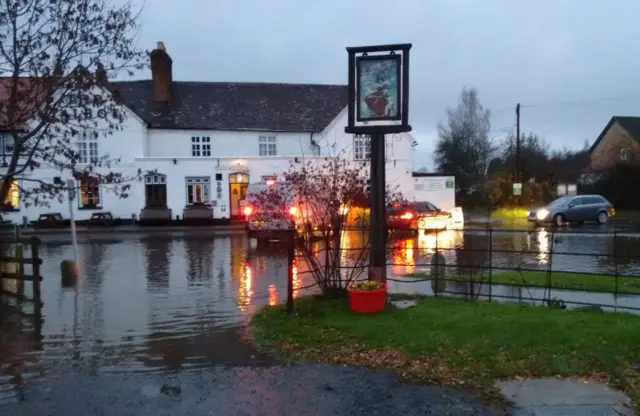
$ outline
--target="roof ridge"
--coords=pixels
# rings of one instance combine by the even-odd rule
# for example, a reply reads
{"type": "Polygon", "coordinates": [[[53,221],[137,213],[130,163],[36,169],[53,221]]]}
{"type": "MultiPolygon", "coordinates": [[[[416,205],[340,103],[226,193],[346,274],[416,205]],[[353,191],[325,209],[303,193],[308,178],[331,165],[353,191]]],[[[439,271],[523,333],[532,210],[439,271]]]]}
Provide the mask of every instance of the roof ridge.
{"type": "MultiPolygon", "coordinates": [[[[171,83],[178,84],[203,84],[210,85],[214,84],[225,85],[233,84],[240,85],[270,85],[293,86],[308,86],[331,87],[337,87],[346,88],[347,84],[333,84],[311,83],[297,83],[275,82],[267,82],[259,81],[261,82],[247,81],[177,81],[175,80],[171,83]]],[[[131,83],[152,82],[152,79],[143,79],[141,80],[134,80],[112,81],[110,82],[114,84],[131,83]]]]}

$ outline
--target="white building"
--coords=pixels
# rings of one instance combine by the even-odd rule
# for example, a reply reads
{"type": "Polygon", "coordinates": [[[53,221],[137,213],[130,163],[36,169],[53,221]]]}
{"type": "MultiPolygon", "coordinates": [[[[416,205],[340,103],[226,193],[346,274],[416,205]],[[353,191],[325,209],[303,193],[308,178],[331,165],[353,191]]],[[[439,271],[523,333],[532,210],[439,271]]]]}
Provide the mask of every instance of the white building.
{"type": "MultiPolygon", "coordinates": [[[[122,199],[110,191],[110,186],[79,182],[79,197],[74,203],[75,219],[89,219],[94,211],[107,211],[122,218],[144,215],[144,208],[157,208],[154,213],[147,209],[147,217],[152,215],[183,216],[184,209],[197,204],[211,204],[214,218],[232,218],[241,214],[239,201],[244,197],[248,183],[267,180],[288,170],[291,160],[337,154],[352,160],[365,160],[368,156],[368,138],[346,134],[347,85],[196,82],[172,81],[172,61],[161,42],[151,55],[152,79],[112,83],[108,89],[119,93],[128,115],[122,129],[112,135],[78,143],[80,153],[86,159],[107,154],[121,161],[110,168],[127,176],[135,176],[138,171],[157,171],[140,181],[133,181],[127,198],[122,199]]],[[[387,171],[387,184],[397,184],[403,193],[412,191],[412,153],[414,140],[410,134],[399,134],[386,137],[387,171]]],[[[55,202],[48,207],[26,206],[16,192],[6,201],[14,208],[3,212],[3,217],[20,223],[24,216],[33,221],[43,212],[60,212],[66,217],[68,213],[67,202],[55,202]]],[[[46,180],[68,179],[68,173],[39,168],[30,174],[46,180]]],[[[3,142],[2,152],[7,152],[7,144],[3,142]]]]}

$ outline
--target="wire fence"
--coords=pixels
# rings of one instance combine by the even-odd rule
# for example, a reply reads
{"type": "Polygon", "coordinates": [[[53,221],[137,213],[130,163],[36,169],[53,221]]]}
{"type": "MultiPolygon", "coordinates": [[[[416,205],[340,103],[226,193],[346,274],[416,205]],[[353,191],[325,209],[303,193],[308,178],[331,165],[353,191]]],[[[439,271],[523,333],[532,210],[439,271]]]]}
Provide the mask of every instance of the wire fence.
{"type": "MultiPolygon", "coordinates": [[[[561,229],[545,230],[496,230],[487,228],[479,230],[408,230],[399,235],[390,235],[387,244],[387,282],[389,293],[403,293],[432,296],[450,296],[471,300],[518,302],[563,309],[567,308],[586,307],[618,311],[640,311],[640,234],[613,230],[603,231],[561,229]]],[[[317,244],[318,249],[314,251],[297,249],[292,245],[291,258],[298,264],[309,264],[310,252],[322,259],[327,251],[334,253],[330,260],[335,264],[321,265],[332,271],[336,266],[341,272],[335,283],[345,288],[351,281],[366,279],[369,264],[368,255],[359,263],[351,261],[369,250],[367,237],[350,239],[327,239],[303,244],[317,244]]],[[[336,279],[336,275],[324,276],[321,271],[308,269],[297,273],[313,275],[313,283],[297,290],[323,287],[322,278],[336,279]]]]}

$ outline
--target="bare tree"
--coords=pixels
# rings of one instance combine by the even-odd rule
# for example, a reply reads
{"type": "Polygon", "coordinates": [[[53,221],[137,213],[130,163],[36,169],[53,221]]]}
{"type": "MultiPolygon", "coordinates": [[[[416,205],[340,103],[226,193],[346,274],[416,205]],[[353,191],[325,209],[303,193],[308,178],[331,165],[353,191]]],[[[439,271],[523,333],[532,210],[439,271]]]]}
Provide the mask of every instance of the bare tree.
{"type": "MultiPolygon", "coordinates": [[[[360,162],[350,162],[337,156],[322,158],[315,158],[293,162],[289,170],[283,174],[284,182],[277,186],[271,186],[257,196],[253,203],[257,205],[259,210],[269,207],[270,215],[280,215],[285,219],[291,218],[298,226],[299,233],[305,237],[305,243],[298,246],[299,255],[316,283],[326,295],[343,295],[349,283],[361,277],[366,269],[369,248],[367,208],[370,204],[367,190],[368,164],[360,162]],[[319,238],[316,244],[309,243],[313,237],[319,238]],[[345,233],[349,228],[350,236],[345,233]]],[[[403,198],[395,187],[387,187],[386,197],[389,205],[395,202],[402,202],[403,198]]]]}
{"type": "Polygon", "coordinates": [[[463,88],[458,105],[454,108],[447,108],[447,123],[438,125],[439,136],[434,155],[437,170],[443,173],[455,175],[459,190],[466,194],[475,186],[483,183],[493,150],[489,134],[491,129],[490,120],[490,111],[484,108],[479,101],[477,92],[475,88],[463,88]]]}
{"type": "Polygon", "coordinates": [[[75,178],[88,178],[99,183],[112,184],[110,188],[123,197],[127,197],[128,181],[122,174],[110,171],[112,164],[118,162],[107,155],[99,156],[90,142],[121,129],[126,114],[117,94],[108,93],[108,80],[143,67],[145,54],[135,48],[138,15],[129,1],[117,2],[109,0],[1,0],[0,5],[0,134],[4,132],[12,146],[9,163],[2,167],[0,201],[5,201],[10,187],[17,182],[21,188],[22,199],[27,204],[47,204],[53,199],[61,200],[65,186],[32,174],[33,169],[42,168],[71,172],[75,178]]]}

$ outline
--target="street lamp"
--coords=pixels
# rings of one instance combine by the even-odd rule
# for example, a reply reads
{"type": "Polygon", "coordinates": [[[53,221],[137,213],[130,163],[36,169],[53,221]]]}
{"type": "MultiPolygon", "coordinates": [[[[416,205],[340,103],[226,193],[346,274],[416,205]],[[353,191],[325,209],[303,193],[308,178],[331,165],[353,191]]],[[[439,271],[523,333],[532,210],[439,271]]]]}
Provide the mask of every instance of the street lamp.
{"type": "Polygon", "coordinates": [[[371,245],[369,275],[369,280],[386,281],[386,224],[385,201],[386,188],[385,177],[385,135],[412,131],[408,121],[409,87],[409,52],[412,44],[394,44],[362,47],[348,47],[348,120],[345,132],[351,134],[362,134],[370,136],[371,144],[370,180],[371,186],[370,209],[370,235],[371,245]]]}

